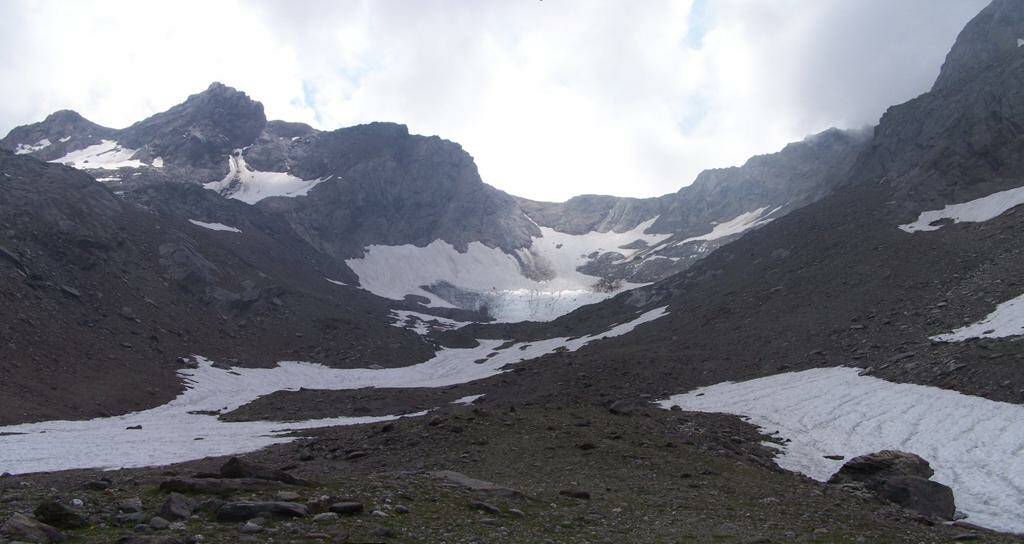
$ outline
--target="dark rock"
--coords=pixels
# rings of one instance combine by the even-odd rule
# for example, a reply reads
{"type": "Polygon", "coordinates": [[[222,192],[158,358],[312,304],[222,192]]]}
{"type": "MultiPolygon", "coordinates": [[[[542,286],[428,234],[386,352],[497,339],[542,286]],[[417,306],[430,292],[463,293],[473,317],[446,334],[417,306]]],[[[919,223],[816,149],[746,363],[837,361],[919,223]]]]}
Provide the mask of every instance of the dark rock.
{"type": "Polygon", "coordinates": [[[344,514],[348,515],[357,514],[363,512],[364,507],[361,503],[355,502],[340,502],[329,505],[329,511],[339,514],[344,514]]]}
{"type": "Polygon", "coordinates": [[[0,528],[0,535],[6,537],[11,540],[42,544],[62,542],[66,539],[63,534],[55,528],[44,523],[33,519],[19,513],[14,513],[0,528]]]}
{"type": "Polygon", "coordinates": [[[169,520],[181,520],[188,519],[192,514],[196,507],[195,501],[179,493],[173,492],[164,502],[159,511],[160,516],[169,520]]]}
{"type": "Polygon", "coordinates": [[[133,497],[124,499],[117,502],[117,508],[120,512],[131,513],[141,512],[143,508],[142,500],[138,497],[133,497]]]}
{"type": "Polygon", "coordinates": [[[34,514],[37,520],[61,529],[76,529],[84,527],[88,525],[85,519],[78,513],[63,504],[50,500],[42,503],[34,510],[34,514]]]}
{"type": "Polygon", "coordinates": [[[279,489],[288,485],[278,482],[252,478],[230,479],[187,478],[166,480],[159,485],[160,490],[167,492],[173,492],[227,496],[241,492],[263,491],[279,489]]]}
{"type": "Polygon", "coordinates": [[[471,501],[469,505],[471,508],[492,514],[496,515],[501,513],[501,510],[495,506],[485,502],[481,501],[471,501]]]}
{"type": "Polygon", "coordinates": [[[162,536],[140,535],[134,536],[127,536],[117,540],[117,544],[185,544],[185,541],[173,536],[166,535],[162,536]]]}
{"type": "Polygon", "coordinates": [[[591,499],[591,495],[588,491],[572,489],[559,490],[559,495],[560,495],[572,498],[587,500],[591,499]]]}
{"type": "Polygon", "coordinates": [[[850,484],[862,486],[884,499],[926,516],[951,520],[955,513],[954,495],[951,489],[943,484],[929,480],[934,472],[927,461],[915,454],[890,450],[878,452],[856,457],[845,463],[841,469],[828,480],[830,484],[850,484]]]}
{"type": "Polygon", "coordinates": [[[294,477],[284,471],[272,469],[243,460],[237,457],[231,457],[220,469],[220,475],[225,478],[237,479],[240,478],[252,478],[280,482],[292,485],[305,485],[304,481],[294,477]]]}
{"type": "Polygon", "coordinates": [[[219,508],[216,515],[217,521],[245,521],[256,517],[265,516],[284,518],[291,518],[304,517],[308,515],[308,511],[305,505],[289,502],[255,502],[241,501],[226,503],[219,508]]]}

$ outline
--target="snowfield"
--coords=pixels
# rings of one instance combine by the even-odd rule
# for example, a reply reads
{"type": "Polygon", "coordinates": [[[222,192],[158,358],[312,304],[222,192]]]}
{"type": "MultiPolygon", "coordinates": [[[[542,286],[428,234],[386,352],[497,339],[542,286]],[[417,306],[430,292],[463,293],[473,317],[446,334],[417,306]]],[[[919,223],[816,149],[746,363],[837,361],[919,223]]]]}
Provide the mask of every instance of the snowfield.
{"type": "Polygon", "coordinates": [[[602,333],[572,339],[558,338],[518,344],[497,351],[503,340],[481,340],[476,348],[439,350],[429,361],[407,367],[383,369],[335,369],[306,362],[282,362],[270,369],[218,368],[202,357],[196,357],[197,368],[178,371],[188,389],[169,403],[152,409],[119,416],[82,421],[53,421],[0,427],[0,471],[14,474],[82,468],[111,468],[161,465],[206,457],[242,453],[294,440],[288,433],[293,430],[384,421],[400,416],[328,418],[289,423],[259,422],[224,422],[213,414],[231,411],[260,397],[278,391],[292,391],[304,388],[339,390],[373,387],[405,388],[420,387],[443,387],[483,379],[506,371],[506,365],[532,360],[562,348],[574,351],[594,341],[626,334],[638,326],[667,315],[666,307],[639,314],[634,320],[613,327],[602,333]]]}
{"type": "Polygon", "coordinates": [[[138,150],[122,147],[118,142],[111,140],[101,140],[101,142],[69,153],[62,157],[51,162],[63,164],[80,169],[103,169],[140,168],[145,165],[139,160],[132,158],[138,150]]]}
{"type": "Polygon", "coordinates": [[[938,210],[922,212],[915,222],[898,226],[900,229],[911,233],[915,232],[939,230],[943,225],[933,225],[936,221],[951,220],[955,223],[966,222],[984,222],[992,219],[1019,205],[1024,204],[1024,187],[999,192],[977,199],[963,203],[947,205],[942,210],[938,210]]]}
{"type": "Polygon", "coordinates": [[[441,330],[454,330],[470,324],[470,322],[462,322],[450,319],[416,312],[403,310],[392,310],[391,313],[395,320],[391,325],[396,327],[408,329],[420,335],[427,335],[432,329],[441,330]]]}
{"type": "Polygon", "coordinates": [[[858,368],[829,368],[782,374],[738,383],[723,383],[671,397],[659,403],[664,409],[678,404],[683,410],[739,414],[769,433],[789,440],[776,460],[780,466],[824,482],[844,463],[827,459],[823,455],[842,455],[847,458],[891,448],[918,454],[930,462],[935,471],[933,479],[953,488],[957,509],[967,513],[971,523],[1003,531],[1024,532],[1024,517],[1020,517],[1020,505],[1024,503],[1024,406],[993,401],[933,387],[894,383],[861,375],[858,368]]]}
{"type": "Polygon", "coordinates": [[[228,157],[229,165],[229,173],[224,179],[204,184],[204,188],[217,192],[223,196],[239,200],[248,204],[254,204],[266,198],[277,196],[289,197],[304,196],[315,186],[330,179],[303,180],[286,172],[264,172],[250,169],[246,163],[243,154],[243,150],[236,150],[233,155],[228,157]]]}
{"type": "Polygon", "coordinates": [[[31,145],[23,144],[19,144],[15,150],[14,153],[18,155],[27,154],[44,149],[52,144],[49,139],[44,138],[35,144],[31,145]]]}
{"type": "Polygon", "coordinates": [[[766,206],[753,211],[742,214],[731,220],[726,222],[714,225],[712,231],[703,235],[692,237],[676,243],[673,245],[679,245],[695,241],[711,241],[720,239],[729,236],[740,234],[753,228],[759,227],[770,222],[774,219],[769,217],[782,208],[780,206],[765,214],[766,206]]]}
{"type": "Polygon", "coordinates": [[[204,222],[192,219],[187,220],[194,225],[207,229],[217,231],[224,231],[236,233],[241,233],[242,231],[234,227],[228,226],[221,223],[212,223],[204,222]]]}
{"type": "Polygon", "coordinates": [[[644,234],[657,218],[655,217],[626,232],[591,232],[581,235],[571,235],[540,226],[542,236],[533,239],[531,247],[520,249],[515,256],[477,242],[470,243],[464,254],[446,242],[437,239],[423,248],[409,244],[398,246],[373,245],[366,248],[364,257],[346,260],[346,264],[359,276],[361,288],[383,297],[400,301],[410,294],[428,298],[430,306],[476,309],[486,306],[491,316],[502,322],[530,320],[545,321],[553,319],[583,305],[598,302],[620,292],[641,285],[627,283],[612,291],[600,292],[594,289],[600,278],[581,273],[576,269],[588,262],[590,253],[616,251],[628,258],[640,251],[619,248],[638,240],[653,246],[671,235],[665,234],[644,234]],[[455,302],[423,288],[445,283],[458,291],[455,302]]]}
{"type": "Polygon", "coordinates": [[[957,329],[950,333],[931,337],[932,341],[953,342],[963,341],[975,338],[997,338],[1024,335],[1024,294],[997,306],[996,310],[979,322],[957,329]]]}

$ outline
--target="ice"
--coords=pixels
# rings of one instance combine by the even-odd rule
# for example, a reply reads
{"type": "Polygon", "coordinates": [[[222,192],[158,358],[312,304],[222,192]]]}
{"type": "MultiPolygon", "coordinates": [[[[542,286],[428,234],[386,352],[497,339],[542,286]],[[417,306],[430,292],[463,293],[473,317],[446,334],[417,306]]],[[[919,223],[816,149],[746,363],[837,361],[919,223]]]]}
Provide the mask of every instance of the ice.
{"type": "Polygon", "coordinates": [[[372,387],[403,388],[423,387],[438,388],[479,380],[505,372],[507,365],[532,360],[562,348],[573,352],[594,341],[626,334],[641,325],[667,315],[665,307],[644,312],[632,320],[613,327],[603,333],[575,338],[557,338],[518,344],[499,350],[503,340],[481,340],[476,348],[441,349],[428,361],[407,367],[380,369],[336,369],[305,362],[282,362],[273,368],[218,368],[202,357],[196,357],[197,368],[178,371],[188,388],[171,402],[153,409],[118,416],[82,421],[53,421],[0,427],[0,472],[21,473],[86,468],[140,467],[173,463],[213,456],[242,453],[293,440],[287,433],[291,430],[384,421],[398,416],[329,418],[290,423],[220,421],[212,412],[227,412],[276,391],[293,391],[303,388],[342,390],[372,387]],[[139,425],[143,428],[136,430],[126,428],[139,425]]]}
{"type": "Polygon", "coordinates": [[[451,302],[422,287],[445,283],[468,293],[478,306],[486,305],[490,315],[500,321],[551,320],[582,305],[598,302],[624,290],[642,285],[625,283],[614,289],[600,291],[595,288],[601,278],[580,273],[577,268],[587,263],[591,253],[615,251],[630,257],[640,251],[619,248],[640,239],[650,246],[668,238],[669,234],[645,234],[646,230],[656,221],[655,217],[626,232],[591,232],[581,235],[572,235],[541,226],[542,235],[533,239],[530,247],[519,250],[515,256],[477,242],[469,243],[466,252],[460,252],[447,242],[436,240],[421,248],[410,244],[398,246],[372,245],[366,248],[364,257],[346,260],[346,264],[359,276],[361,288],[390,299],[401,300],[407,295],[417,295],[427,299],[432,307],[454,307],[451,302]]]}
{"type": "Polygon", "coordinates": [[[782,448],[777,463],[784,469],[796,471],[822,481],[827,480],[844,462],[827,459],[823,455],[843,455],[847,459],[887,448],[916,453],[930,462],[936,473],[933,479],[953,488],[958,509],[970,515],[969,522],[999,530],[1024,533],[1024,518],[1018,514],[1024,499],[1024,406],[998,402],[933,387],[893,383],[860,374],[857,368],[828,368],[781,374],[738,383],[724,383],[699,389],[659,402],[664,409],[678,404],[683,410],[730,413],[743,416],[769,433],[791,440],[782,448]]]}
{"type": "Polygon", "coordinates": [[[213,190],[226,197],[236,199],[249,204],[254,204],[266,198],[277,196],[289,197],[304,196],[315,186],[329,179],[323,179],[303,180],[286,172],[264,172],[250,169],[245,161],[242,150],[236,150],[233,155],[229,156],[229,173],[224,179],[204,184],[205,189],[213,190]]]}
{"type": "Polygon", "coordinates": [[[192,219],[187,220],[193,224],[200,227],[211,230],[218,231],[224,231],[236,233],[241,233],[242,231],[234,227],[229,226],[221,223],[212,223],[204,222],[192,219]]]}
{"type": "Polygon", "coordinates": [[[977,199],[963,203],[946,205],[942,210],[925,211],[921,213],[915,222],[898,226],[900,229],[910,233],[924,231],[934,231],[942,228],[942,224],[934,225],[933,223],[943,220],[951,220],[955,223],[966,222],[982,222],[990,220],[1019,205],[1024,204],[1024,187],[999,192],[977,199]]]}
{"type": "Polygon", "coordinates": [[[26,154],[41,150],[51,145],[51,141],[45,138],[33,145],[19,144],[15,150],[15,154],[26,154]]]}
{"type": "Polygon", "coordinates": [[[391,313],[396,320],[391,324],[396,327],[409,329],[420,335],[425,335],[429,333],[431,329],[446,330],[454,330],[470,324],[470,322],[463,322],[441,317],[411,311],[401,310],[393,310],[391,313]]]}
{"type": "Polygon", "coordinates": [[[63,164],[80,169],[103,169],[140,168],[144,166],[143,162],[131,158],[138,150],[125,148],[113,140],[101,140],[101,142],[69,153],[62,157],[51,162],[63,164]]]}
{"type": "Polygon", "coordinates": [[[932,340],[944,342],[954,342],[963,341],[974,338],[999,338],[1024,335],[1024,294],[997,306],[996,310],[980,321],[957,329],[950,333],[931,337],[932,340]]]}

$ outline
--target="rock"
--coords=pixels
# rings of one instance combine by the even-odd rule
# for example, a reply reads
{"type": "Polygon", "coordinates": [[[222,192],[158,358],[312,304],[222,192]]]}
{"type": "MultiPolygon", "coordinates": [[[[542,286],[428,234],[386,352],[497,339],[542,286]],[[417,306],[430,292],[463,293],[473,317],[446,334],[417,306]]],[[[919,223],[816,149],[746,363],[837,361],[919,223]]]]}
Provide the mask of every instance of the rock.
{"type": "Polygon", "coordinates": [[[626,416],[634,414],[642,408],[638,401],[629,399],[621,399],[610,403],[608,410],[613,414],[626,416]]]}
{"type": "Polygon", "coordinates": [[[257,533],[263,531],[262,527],[250,521],[245,523],[239,530],[240,532],[248,534],[257,533]]]}
{"type": "Polygon", "coordinates": [[[890,450],[878,452],[856,457],[844,464],[840,470],[829,479],[829,484],[857,485],[867,489],[884,499],[924,515],[948,520],[952,520],[956,512],[953,493],[949,487],[929,479],[934,472],[927,461],[915,454],[890,450]]]}
{"type": "Polygon", "coordinates": [[[161,517],[157,516],[152,518],[149,522],[149,526],[154,529],[158,530],[162,530],[167,529],[170,525],[169,521],[161,517]]]}
{"type": "Polygon", "coordinates": [[[171,493],[159,510],[159,515],[168,520],[177,520],[188,519],[192,514],[196,507],[195,501],[179,493],[171,493]]]}
{"type": "Polygon", "coordinates": [[[364,509],[363,504],[356,502],[338,502],[330,505],[329,510],[334,513],[348,515],[361,513],[364,509]]]}
{"type": "Polygon", "coordinates": [[[79,514],[68,507],[55,501],[50,500],[42,503],[34,510],[34,515],[38,521],[63,529],[76,529],[84,527],[88,525],[85,519],[79,514]]]}
{"type": "Polygon", "coordinates": [[[128,513],[134,513],[141,512],[143,508],[142,500],[138,497],[133,497],[118,501],[116,505],[118,511],[128,513]]]}
{"type": "Polygon", "coordinates": [[[504,487],[491,482],[477,479],[470,477],[456,471],[445,470],[427,473],[432,477],[446,481],[472,491],[485,492],[500,496],[523,498],[523,494],[519,491],[504,487]]]}
{"type": "Polygon", "coordinates": [[[90,490],[101,491],[111,488],[111,482],[104,480],[97,480],[95,481],[91,481],[84,484],[85,488],[90,490]]]}
{"type": "Polygon", "coordinates": [[[387,527],[381,526],[374,526],[370,531],[370,535],[374,537],[383,538],[388,538],[396,536],[397,533],[392,529],[387,527]]]}
{"type": "Polygon", "coordinates": [[[0,526],[0,534],[10,540],[41,544],[62,542],[66,539],[63,534],[55,528],[40,521],[35,520],[19,513],[15,513],[0,526]]]}
{"type": "Polygon", "coordinates": [[[500,514],[501,510],[495,506],[485,502],[479,501],[471,501],[469,505],[471,508],[482,511],[492,514],[500,514]]]}
{"type": "Polygon", "coordinates": [[[295,485],[304,485],[306,482],[292,476],[283,471],[273,469],[245,461],[237,457],[232,457],[221,467],[219,472],[222,477],[231,479],[250,478],[280,482],[295,485]]]}
{"type": "Polygon", "coordinates": [[[316,515],[312,518],[314,522],[318,523],[322,523],[336,521],[339,517],[338,513],[330,512],[325,512],[316,515]]]}
{"type": "Polygon", "coordinates": [[[559,495],[560,495],[572,498],[587,500],[591,499],[591,495],[588,491],[572,489],[559,490],[559,495]]]}
{"type": "Polygon", "coordinates": [[[287,484],[273,481],[253,478],[233,479],[191,478],[165,480],[159,487],[162,491],[213,495],[226,496],[241,492],[264,491],[278,489],[287,484]]]}
{"type": "Polygon", "coordinates": [[[119,544],[185,544],[185,541],[172,536],[127,536],[115,541],[119,544]]]}
{"type": "Polygon", "coordinates": [[[241,501],[226,503],[219,508],[216,515],[217,521],[244,521],[261,516],[267,516],[283,518],[289,518],[304,517],[308,515],[308,511],[305,505],[289,502],[255,502],[241,501]]]}
{"type": "Polygon", "coordinates": [[[407,506],[401,505],[396,505],[394,509],[394,512],[400,514],[407,514],[411,512],[411,511],[407,506]]]}
{"type": "Polygon", "coordinates": [[[299,493],[292,491],[280,491],[275,494],[275,498],[282,501],[286,501],[291,502],[297,501],[302,497],[299,493]]]}
{"type": "Polygon", "coordinates": [[[511,508],[507,510],[509,514],[515,517],[521,518],[525,517],[525,513],[519,509],[511,508]]]}
{"type": "Polygon", "coordinates": [[[115,515],[114,522],[115,524],[121,526],[132,525],[136,525],[146,520],[146,516],[141,512],[136,512],[132,513],[115,515]]]}

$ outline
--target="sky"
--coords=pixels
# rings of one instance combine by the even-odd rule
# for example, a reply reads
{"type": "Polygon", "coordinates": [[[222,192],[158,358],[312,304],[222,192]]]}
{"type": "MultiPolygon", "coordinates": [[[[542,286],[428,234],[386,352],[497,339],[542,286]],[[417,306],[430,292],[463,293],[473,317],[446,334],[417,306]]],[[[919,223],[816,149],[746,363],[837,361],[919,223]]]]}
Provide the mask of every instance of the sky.
{"type": "Polygon", "coordinates": [[[512,194],[555,202],[579,194],[654,196],[678,190],[704,169],[733,166],[830,127],[857,128],[875,124],[886,108],[928,91],[960,29],[989,0],[217,0],[158,2],[107,0],[0,0],[0,133],[39,120],[57,109],[73,109],[102,126],[122,127],[174,105],[218,80],[262,102],[269,118],[306,122],[324,131],[374,121],[404,122],[413,133],[439,136],[459,143],[474,157],[484,181],[512,194]]]}

